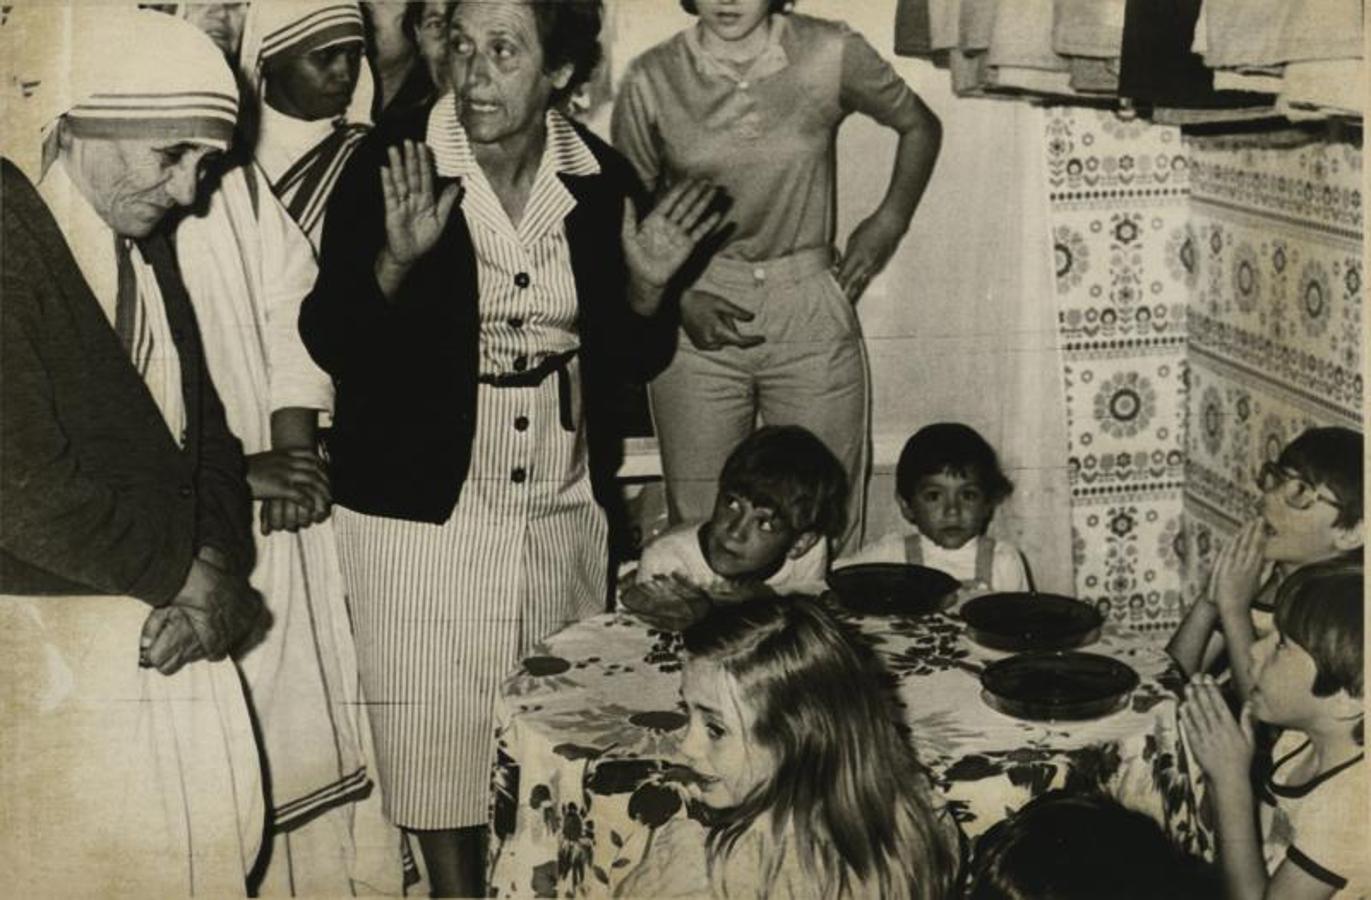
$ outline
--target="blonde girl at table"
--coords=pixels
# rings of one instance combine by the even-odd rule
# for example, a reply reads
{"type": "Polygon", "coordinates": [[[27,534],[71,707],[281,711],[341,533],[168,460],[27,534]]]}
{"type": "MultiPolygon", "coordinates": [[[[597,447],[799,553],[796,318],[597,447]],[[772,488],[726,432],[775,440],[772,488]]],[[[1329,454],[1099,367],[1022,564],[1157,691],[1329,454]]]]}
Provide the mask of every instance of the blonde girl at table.
{"type": "Polygon", "coordinates": [[[681,334],[675,360],[650,386],[650,404],[661,451],[672,522],[699,521],[710,514],[715,476],[728,453],[757,423],[802,425],[817,434],[841,460],[852,486],[847,527],[835,550],[860,534],[863,518],[869,398],[867,362],[854,304],[899,244],[931,174],[942,136],[937,118],[865,40],[842,23],[787,12],[785,0],[680,0],[699,22],[633,60],[623,80],[611,123],[613,142],[632,162],[644,184],[658,195],[687,179],[704,178],[722,186],[730,195],[732,232],[680,299],[681,334]],[[835,137],[840,123],[852,112],[861,112],[900,134],[894,169],[880,207],[853,230],[842,256],[835,258],[835,137]]]}
{"type": "Polygon", "coordinates": [[[959,831],[949,814],[934,811],[926,775],[899,730],[881,685],[876,656],[811,600],[778,598],[720,607],[683,633],[687,656],[682,678],[682,696],[690,711],[681,753],[699,779],[693,787],[712,820],[707,833],[692,819],[676,818],[655,833],[647,855],[621,885],[621,896],[673,896],[932,899],[950,896],[958,864],[959,831]]]}

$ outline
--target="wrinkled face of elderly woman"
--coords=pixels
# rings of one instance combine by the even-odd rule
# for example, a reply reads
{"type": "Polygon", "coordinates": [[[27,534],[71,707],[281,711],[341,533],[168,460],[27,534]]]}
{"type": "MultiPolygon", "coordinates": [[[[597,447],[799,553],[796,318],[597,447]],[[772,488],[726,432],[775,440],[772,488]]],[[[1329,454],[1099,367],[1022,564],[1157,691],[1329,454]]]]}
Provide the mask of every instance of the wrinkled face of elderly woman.
{"type": "Polygon", "coordinates": [[[463,2],[453,11],[449,33],[450,81],[458,96],[461,124],[473,144],[497,144],[512,137],[533,132],[543,119],[555,91],[568,85],[573,70],[569,64],[552,73],[544,72],[544,54],[532,5],[514,0],[499,0],[495,2],[463,2]]]}
{"type": "Polygon", "coordinates": [[[191,142],[163,139],[132,139],[77,138],[64,131],[60,137],[62,151],[70,177],[101,218],[116,234],[130,238],[142,238],[153,232],[166,215],[176,207],[189,207],[195,203],[198,187],[205,171],[219,155],[218,149],[191,142]]]}
{"type": "Polygon", "coordinates": [[[211,38],[226,56],[232,57],[237,54],[241,40],[247,4],[242,2],[232,3],[191,2],[185,5],[185,17],[190,23],[195,25],[211,38]]]}

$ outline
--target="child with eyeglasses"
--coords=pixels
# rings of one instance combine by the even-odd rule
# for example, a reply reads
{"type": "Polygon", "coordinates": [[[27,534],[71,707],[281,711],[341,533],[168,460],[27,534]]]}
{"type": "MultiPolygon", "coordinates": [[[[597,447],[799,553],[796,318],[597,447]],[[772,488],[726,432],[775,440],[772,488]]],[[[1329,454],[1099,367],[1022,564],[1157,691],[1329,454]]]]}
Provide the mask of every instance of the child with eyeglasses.
{"type": "Polygon", "coordinates": [[[1272,629],[1277,587],[1296,570],[1345,555],[1360,561],[1363,542],[1363,436],[1342,426],[1308,429],[1286,446],[1274,462],[1266,462],[1255,476],[1261,492],[1258,515],[1238,531],[1218,555],[1205,596],[1190,609],[1166,649],[1188,676],[1210,669],[1226,648],[1237,697],[1245,701],[1251,692],[1252,676],[1246,662],[1253,644],[1272,629]]]}

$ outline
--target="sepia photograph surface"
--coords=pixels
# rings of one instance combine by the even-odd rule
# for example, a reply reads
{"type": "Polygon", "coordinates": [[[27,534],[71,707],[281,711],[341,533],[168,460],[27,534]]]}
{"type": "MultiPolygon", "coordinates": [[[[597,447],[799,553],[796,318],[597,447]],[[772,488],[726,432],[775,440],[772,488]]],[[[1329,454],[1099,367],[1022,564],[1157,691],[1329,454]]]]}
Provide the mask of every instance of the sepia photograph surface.
{"type": "Polygon", "coordinates": [[[1364,716],[1364,16],[1361,0],[259,0],[243,3],[17,0],[0,9],[0,896],[960,897],[1371,897],[1364,716]]]}

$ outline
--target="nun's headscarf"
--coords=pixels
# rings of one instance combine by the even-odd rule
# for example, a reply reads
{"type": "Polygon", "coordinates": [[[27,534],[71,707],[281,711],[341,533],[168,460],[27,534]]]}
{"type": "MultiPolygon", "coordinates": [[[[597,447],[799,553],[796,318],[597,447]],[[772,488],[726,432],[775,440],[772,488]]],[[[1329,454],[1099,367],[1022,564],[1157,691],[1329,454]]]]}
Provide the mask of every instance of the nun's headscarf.
{"type": "Polygon", "coordinates": [[[122,9],[43,6],[35,13],[57,20],[61,41],[35,47],[27,40],[17,51],[33,50],[35,58],[15,62],[16,71],[34,73],[23,78],[28,96],[11,107],[6,150],[35,182],[56,156],[56,125],[60,120],[75,137],[113,139],[159,139],[200,144],[224,151],[230,146],[238,114],[238,90],[232,73],[218,47],[198,29],[183,20],[155,12],[122,9]]]}
{"type": "MultiPolygon", "coordinates": [[[[263,74],[268,64],[276,58],[291,58],[342,43],[365,42],[364,22],[360,6],[355,0],[253,0],[248,7],[239,55],[239,69],[244,82],[255,92],[257,103],[264,103],[263,74]]],[[[343,116],[350,123],[369,124],[374,91],[369,65],[363,59],[349,105],[343,116]]]]}

